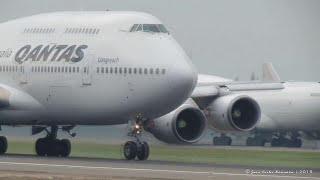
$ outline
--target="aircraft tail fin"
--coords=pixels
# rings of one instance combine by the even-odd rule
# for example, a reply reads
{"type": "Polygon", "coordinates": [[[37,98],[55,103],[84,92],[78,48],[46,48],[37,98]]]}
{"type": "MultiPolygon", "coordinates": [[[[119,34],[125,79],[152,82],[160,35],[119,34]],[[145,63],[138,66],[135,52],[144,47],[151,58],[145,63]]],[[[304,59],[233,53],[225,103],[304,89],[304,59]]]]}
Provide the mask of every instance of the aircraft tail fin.
{"type": "Polygon", "coordinates": [[[281,81],[280,80],[280,79],[273,66],[272,63],[268,62],[265,62],[263,65],[263,74],[262,81],[277,82],[281,81]]]}

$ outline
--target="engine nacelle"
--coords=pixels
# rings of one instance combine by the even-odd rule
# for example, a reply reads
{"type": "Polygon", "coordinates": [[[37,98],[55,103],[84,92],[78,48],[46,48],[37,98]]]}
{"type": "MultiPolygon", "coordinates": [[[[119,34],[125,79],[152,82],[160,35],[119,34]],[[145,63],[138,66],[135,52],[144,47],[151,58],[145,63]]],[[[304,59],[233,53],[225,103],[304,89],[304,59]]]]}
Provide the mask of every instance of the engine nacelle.
{"type": "Polygon", "coordinates": [[[197,105],[192,99],[188,99],[187,101],[178,108],[168,114],[163,116],[156,119],[147,121],[144,126],[147,131],[151,133],[158,139],[164,142],[169,143],[194,143],[201,139],[205,132],[207,123],[203,112],[199,109],[197,105]]]}
{"type": "Polygon", "coordinates": [[[228,95],[219,97],[212,102],[205,110],[209,126],[219,131],[249,131],[253,129],[260,121],[261,113],[260,107],[256,101],[250,97],[245,95],[228,95]]]}

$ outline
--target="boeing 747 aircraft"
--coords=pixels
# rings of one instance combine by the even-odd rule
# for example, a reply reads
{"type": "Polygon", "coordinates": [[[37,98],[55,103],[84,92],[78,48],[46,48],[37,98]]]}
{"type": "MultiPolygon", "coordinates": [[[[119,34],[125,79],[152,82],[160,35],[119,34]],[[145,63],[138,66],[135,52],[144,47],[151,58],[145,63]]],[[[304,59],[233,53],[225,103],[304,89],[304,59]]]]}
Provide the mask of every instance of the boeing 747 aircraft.
{"type": "MultiPolygon", "coordinates": [[[[133,129],[127,134],[134,140],[126,142],[124,149],[124,154],[127,159],[137,158],[141,160],[147,159],[149,154],[149,145],[139,139],[144,121],[157,118],[166,114],[180,106],[191,94],[197,82],[197,72],[184,51],[158,19],[146,13],[132,12],[108,12],[61,12],[36,15],[14,20],[0,24],[0,126],[32,126],[32,133],[37,134],[43,131],[47,131],[47,136],[37,140],[35,145],[36,153],[40,156],[48,155],[53,156],[69,156],[71,149],[70,141],[66,139],[57,140],[57,133],[58,127],[74,136],[70,131],[75,125],[106,125],[125,124],[129,121],[133,129]]],[[[0,136],[0,154],[6,153],[7,148],[7,138],[0,136]]]]}

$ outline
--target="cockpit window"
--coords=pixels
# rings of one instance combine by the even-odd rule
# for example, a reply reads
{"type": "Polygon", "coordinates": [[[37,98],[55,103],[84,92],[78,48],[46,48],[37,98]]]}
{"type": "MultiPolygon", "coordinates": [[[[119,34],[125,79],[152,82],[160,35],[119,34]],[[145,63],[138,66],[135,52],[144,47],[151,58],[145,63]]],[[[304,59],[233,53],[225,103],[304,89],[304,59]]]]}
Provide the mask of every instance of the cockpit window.
{"type": "Polygon", "coordinates": [[[140,24],[137,29],[136,31],[142,31],[142,24],[140,24]]]}
{"type": "Polygon", "coordinates": [[[164,25],[162,24],[158,24],[158,26],[161,32],[166,33],[168,33],[168,31],[164,25]]]}
{"type": "Polygon", "coordinates": [[[130,31],[130,32],[141,31],[155,33],[168,33],[168,31],[163,24],[134,24],[130,31]]]}
{"type": "Polygon", "coordinates": [[[155,24],[144,24],[143,27],[143,31],[150,32],[152,32],[159,33],[160,31],[157,25],[155,24]]]}
{"type": "Polygon", "coordinates": [[[138,24],[134,24],[130,31],[131,32],[137,31],[136,30],[138,26],[138,24]]]}

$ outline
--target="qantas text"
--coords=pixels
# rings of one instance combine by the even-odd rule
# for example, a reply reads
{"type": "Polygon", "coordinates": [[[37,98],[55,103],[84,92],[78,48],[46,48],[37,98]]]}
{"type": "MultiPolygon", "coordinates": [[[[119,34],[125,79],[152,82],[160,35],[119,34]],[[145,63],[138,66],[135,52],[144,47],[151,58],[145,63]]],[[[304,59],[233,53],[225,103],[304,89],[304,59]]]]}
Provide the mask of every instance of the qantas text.
{"type": "Polygon", "coordinates": [[[61,61],[70,62],[70,61],[75,63],[80,61],[84,58],[84,54],[83,50],[89,47],[86,45],[45,45],[39,45],[34,48],[33,49],[31,45],[27,45],[18,50],[18,51],[15,56],[15,61],[19,63],[20,64],[26,61],[55,61],[59,62],[61,61]]]}

